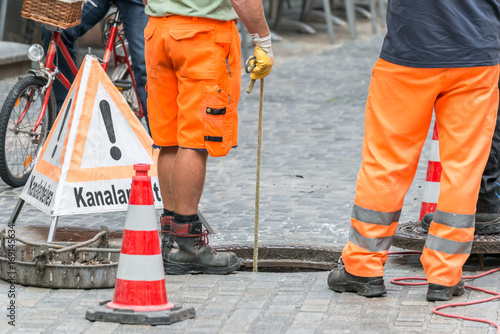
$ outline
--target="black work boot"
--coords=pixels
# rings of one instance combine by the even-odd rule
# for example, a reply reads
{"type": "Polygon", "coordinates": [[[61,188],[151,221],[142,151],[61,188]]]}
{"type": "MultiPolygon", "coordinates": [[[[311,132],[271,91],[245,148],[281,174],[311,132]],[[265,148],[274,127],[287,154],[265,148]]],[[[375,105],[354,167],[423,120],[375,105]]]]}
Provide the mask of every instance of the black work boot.
{"type": "Polygon", "coordinates": [[[451,300],[453,296],[459,296],[463,295],[465,291],[464,284],[462,278],[457,285],[449,287],[437,284],[429,283],[428,288],[426,299],[429,301],[446,301],[451,300]]]}
{"type": "MultiPolygon", "coordinates": [[[[475,234],[481,235],[485,235],[494,234],[500,233],[500,214],[496,213],[475,213],[475,234]]],[[[421,223],[421,227],[427,232],[433,219],[434,213],[433,213],[428,213],[423,217],[421,223]]]]}
{"type": "Polygon", "coordinates": [[[428,231],[430,227],[430,225],[433,219],[434,213],[433,212],[425,214],[421,221],[421,227],[426,231],[428,231]]]}
{"type": "Polygon", "coordinates": [[[190,223],[179,224],[172,220],[170,226],[170,239],[171,243],[175,242],[178,247],[165,247],[163,254],[164,269],[166,274],[180,275],[181,274],[196,274],[200,273],[207,274],[227,274],[237,270],[240,266],[240,261],[236,254],[229,252],[224,252],[218,253],[208,245],[208,231],[202,232],[202,224],[200,220],[190,223]]]}
{"type": "Polygon", "coordinates": [[[385,294],[386,290],[383,277],[361,277],[350,274],[346,271],[342,263],[338,263],[340,264],[330,272],[327,280],[329,288],[337,292],[355,292],[359,295],[367,297],[377,297],[385,294]]]}
{"type": "Polygon", "coordinates": [[[171,247],[171,243],[169,239],[170,237],[170,225],[173,220],[173,216],[170,216],[162,215],[160,219],[161,230],[160,228],[161,235],[162,247],[171,247]]]}
{"type": "Polygon", "coordinates": [[[500,233],[500,214],[496,213],[476,213],[475,218],[475,233],[480,235],[484,235],[495,234],[500,233]]]}

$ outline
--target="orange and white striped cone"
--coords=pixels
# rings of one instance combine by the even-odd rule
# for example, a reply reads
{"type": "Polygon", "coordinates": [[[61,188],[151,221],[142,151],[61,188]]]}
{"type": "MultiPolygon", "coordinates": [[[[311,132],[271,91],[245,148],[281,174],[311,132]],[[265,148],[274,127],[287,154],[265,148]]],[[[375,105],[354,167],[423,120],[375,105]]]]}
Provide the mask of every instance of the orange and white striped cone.
{"type": "Polygon", "coordinates": [[[428,162],[428,166],[426,176],[424,187],[423,199],[422,200],[419,221],[421,221],[425,214],[435,211],[437,207],[437,203],[440,192],[440,180],[442,169],[439,154],[439,146],[437,126],[435,123],[432,139],[431,146],[431,156],[428,162]]]}
{"type": "Polygon", "coordinates": [[[132,324],[148,324],[152,325],[167,324],[195,317],[195,312],[193,308],[183,308],[168,302],[165,284],[165,277],[161,252],[151,181],[148,171],[151,167],[146,164],[137,164],[133,166],[137,173],[133,178],[118,267],[113,301],[102,303],[99,308],[87,310],[86,318],[92,321],[102,321],[132,324]]]}

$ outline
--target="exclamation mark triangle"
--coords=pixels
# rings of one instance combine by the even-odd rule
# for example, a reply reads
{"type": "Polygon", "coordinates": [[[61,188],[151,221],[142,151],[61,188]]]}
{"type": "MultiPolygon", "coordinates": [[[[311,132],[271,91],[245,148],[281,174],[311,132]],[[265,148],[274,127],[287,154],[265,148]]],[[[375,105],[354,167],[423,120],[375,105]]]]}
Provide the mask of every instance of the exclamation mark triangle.
{"type": "MultiPolygon", "coordinates": [[[[102,99],[99,103],[99,107],[101,111],[101,114],[105,124],[106,131],[108,135],[109,140],[112,144],[116,144],[116,139],[111,113],[111,109],[108,101],[102,99]]],[[[120,160],[122,154],[120,149],[115,146],[111,146],[110,153],[111,157],[115,160],[120,160]]]]}
{"type": "Polygon", "coordinates": [[[98,168],[107,167],[126,166],[141,162],[148,163],[153,163],[151,157],[133,131],[131,126],[102,83],[99,83],[97,89],[93,106],[93,110],[83,151],[80,168],[98,168]]]}

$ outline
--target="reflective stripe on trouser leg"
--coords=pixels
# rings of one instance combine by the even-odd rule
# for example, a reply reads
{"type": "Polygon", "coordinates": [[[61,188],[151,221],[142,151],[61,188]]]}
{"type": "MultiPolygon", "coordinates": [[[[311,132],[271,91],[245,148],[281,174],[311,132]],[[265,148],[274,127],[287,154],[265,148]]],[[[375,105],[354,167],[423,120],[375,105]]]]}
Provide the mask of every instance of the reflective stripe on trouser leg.
{"type": "Polygon", "coordinates": [[[390,215],[382,221],[374,221],[354,215],[351,220],[353,232],[342,254],[342,258],[347,271],[354,275],[366,277],[382,276],[391,238],[395,232],[404,197],[411,184],[416,171],[421,150],[424,144],[432,118],[433,105],[439,90],[439,81],[434,79],[442,71],[438,69],[417,69],[396,65],[379,59],[373,69],[368,99],[366,108],[365,133],[363,145],[363,161],[358,175],[354,213],[358,207],[382,215],[390,215]],[[371,243],[360,243],[359,234],[371,243]],[[382,246],[373,248],[367,246],[371,244],[382,246]]]}
{"type": "Polygon", "coordinates": [[[352,274],[365,277],[378,276],[382,276],[381,269],[387,258],[387,253],[390,247],[397,225],[401,212],[400,210],[393,212],[380,212],[363,208],[354,204],[351,220],[351,226],[348,243],[344,249],[342,256],[347,271],[352,274]],[[360,261],[354,260],[358,256],[362,256],[364,260],[360,261]],[[364,269],[366,265],[371,265],[368,270],[364,269]]]}
{"type": "Polygon", "coordinates": [[[458,283],[460,279],[463,265],[469,256],[472,245],[474,232],[474,215],[468,215],[454,214],[436,210],[433,221],[430,226],[427,238],[421,258],[422,264],[429,282],[448,286],[452,286],[458,283]]]}
{"type": "Polygon", "coordinates": [[[461,276],[461,269],[469,255],[474,233],[473,221],[482,173],[488,157],[497,115],[498,101],[498,66],[490,67],[458,68],[448,69],[448,75],[440,80],[444,90],[438,97],[435,104],[436,121],[439,135],[442,172],[437,209],[439,213],[436,221],[431,224],[428,237],[421,260],[429,282],[449,286],[457,284],[461,276]],[[464,225],[463,221],[470,222],[464,225]]]}

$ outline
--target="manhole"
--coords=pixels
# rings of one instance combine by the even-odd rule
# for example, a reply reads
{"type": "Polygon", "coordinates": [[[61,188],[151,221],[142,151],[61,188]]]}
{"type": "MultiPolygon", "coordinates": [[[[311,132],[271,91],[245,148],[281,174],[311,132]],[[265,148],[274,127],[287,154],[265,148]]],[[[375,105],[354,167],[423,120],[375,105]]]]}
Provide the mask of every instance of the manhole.
{"type": "MultiPolygon", "coordinates": [[[[400,223],[392,241],[392,245],[399,248],[422,251],[427,236],[427,232],[421,227],[421,223],[418,221],[409,221],[411,222],[400,223]]],[[[474,237],[471,254],[500,254],[500,234],[495,234],[491,235],[474,235],[474,237]]]]}
{"type": "MultiPolygon", "coordinates": [[[[327,271],[331,270],[338,261],[341,255],[341,251],[332,248],[324,247],[315,247],[299,245],[263,245],[259,246],[258,267],[258,272],[298,272],[327,271]]],[[[239,271],[252,271],[253,265],[253,247],[238,245],[231,245],[222,247],[216,247],[216,251],[233,251],[241,260],[242,265],[239,271]]]]}
{"type": "Polygon", "coordinates": [[[120,249],[116,248],[109,248],[108,237],[108,231],[104,229],[91,239],[83,242],[46,243],[27,240],[18,237],[14,239],[8,238],[4,229],[0,235],[0,278],[7,281],[12,281],[18,284],[41,287],[78,289],[109,288],[114,287],[116,277],[117,265],[120,249]],[[15,246],[11,247],[11,240],[15,240],[15,246]]]}
{"type": "MultiPolygon", "coordinates": [[[[108,231],[104,226],[102,231],[92,229],[69,227],[58,228],[55,242],[49,243],[39,240],[44,240],[48,231],[46,226],[16,227],[16,243],[14,249],[8,247],[9,239],[4,229],[0,235],[0,278],[9,281],[14,270],[16,284],[50,288],[82,289],[111,288],[115,285],[122,235],[121,231],[108,231]]],[[[298,245],[260,245],[259,250],[259,272],[277,273],[282,272],[297,272],[328,271],[332,269],[340,257],[342,250],[326,247],[317,247],[298,245]]],[[[214,248],[218,251],[231,251],[237,254],[241,261],[240,271],[253,271],[253,247],[245,245],[228,245],[214,248]]]]}

